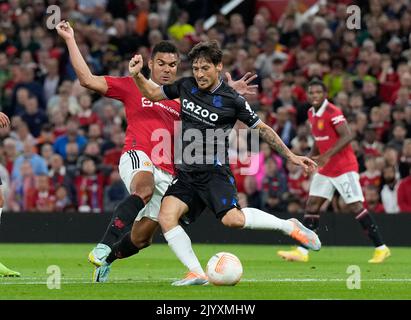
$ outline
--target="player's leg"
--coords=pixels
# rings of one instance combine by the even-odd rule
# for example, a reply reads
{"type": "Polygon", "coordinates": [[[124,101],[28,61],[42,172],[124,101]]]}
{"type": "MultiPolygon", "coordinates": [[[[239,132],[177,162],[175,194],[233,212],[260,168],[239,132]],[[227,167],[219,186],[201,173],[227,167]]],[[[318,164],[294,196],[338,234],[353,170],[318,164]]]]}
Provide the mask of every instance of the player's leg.
{"type": "Polygon", "coordinates": [[[133,225],[131,232],[127,232],[113,247],[113,249],[107,259],[108,264],[112,262],[117,258],[125,258],[140,252],[138,251],[151,245],[153,237],[159,225],[158,222],[158,217],[162,199],[173,178],[172,175],[156,167],[153,170],[154,175],[155,187],[150,201],[146,205],[144,209],[140,211],[133,225]]]}
{"type": "Polygon", "coordinates": [[[93,274],[93,282],[106,282],[108,279],[112,262],[119,258],[126,258],[136,254],[142,249],[148,247],[151,243],[154,235],[158,227],[158,216],[162,199],[173,178],[171,174],[153,166],[154,181],[155,181],[153,194],[150,201],[146,205],[138,214],[132,227],[131,232],[126,232],[119,241],[114,244],[112,249],[108,256],[101,266],[97,266],[93,274]]]}
{"type": "MultiPolygon", "coordinates": [[[[8,268],[0,262],[0,276],[11,277],[20,277],[20,273],[12,270],[8,268]]],[[[4,198],[1,185],[2,185],[2,182],[0,178],[0,224],[1,222],[1,216],[4,204],[4,198]]]]}
{"type": "Polygon", "coordinates": [[[111,271],[111,264],[117,259],[121,259],[129,257],[136,254],[141,250],[147,247],[152,243],[152,239],[158,227],[158,222],[146,217],[144,217],[138,221],[135,221],[131,230],[123,235],[121,239],[114,244],[110,253],[101,266],[96,267],[93,274],[93,282],[107,282],[111,271]]]}
{"type": "MultiPolygon", "coordinates": [[[[320,215],[319,214],[320,209],[327,199],[319,197],[313,196],[309,196],[306,205],[306,210],[304,216],[303,225],[310,230],[316,233],[318,232],[320,215]]],[[[277,254],[285,260],[290,261],[308,262],[309,258],[309,252],[307,246],[301,245],[296,248],[291,250],[280,250],[277,254]]]]}
{"type": "Polygon", "coordinates": [[[139,213],[150,200],[153,194],[154,186],[153,164],[145,153],[138,151],[126,153],[121,156],[119,167],[120,175],[130,194],[117,205],[114,210],[113,216],[101,241],[89,254],[89,261],[98,267],[102,265],[104,261],[110,253],[114,243],[118,242],[124,234],[128,232],[139,213]]]}
{"type": "MultiPolygon", "coordinates": [[[[306,204],[303,225],[317,234],[319,226],[320,209],[327,200],[331,201],[335,191],[335,187],[328,177],[322,175],[318,173],[314,175],[310,185],[309,196],[306,204]]],[[[287,261],[307,262],[309,258],[308,250],[306,246],[298,246],[297,248],[290,250],[280,250],[277,254],[287,261]]]]}
{"type": "Polygon", "coordinates": [[[359,222],[364,232],[370,239],[372,241],[375,248],[373,257],[367,262],[371,263],[381,263],[387,258],[392,255],[389,249],[385,244],[380,233],[378,226],[372,214],[368,210],[364,208],[363,203],[359,201],[354,203],[348,204],[348,210],[355,215],[355,219],[359,222]]]}
{"type": "Polygon", "coordinates": [[[117,205],[114,211],[113,217],[107,230],[101,241],[101,243],[111,246],[118,240],[122,234],[122,229],[126,226],[130,226],[134,221],[139,212],[140,212],[152,197],[154,185],[154,178],[151,172],[142,171],[135,174],[131,183],[131,194],[117,205]]]}
{"type": "Polygon", "coordinates": [[[380,263],[382,262],[391,255],[390,251],[383,241],[377,225],[372,214],[363,206],[364,198],[359,180],[359,176],[357,172],[349,172],[334,179],[336,188],[347,205],[347,208],[349,212],[354,214],[356,219],[360,224],[366,235],[368,236],[375,246],[374,257],[368,261],[371,263],[380,263]]]}
{"type": "Polygon", "coordinates": [[[296,219],[293,218],[288,220],[278,218],[275,216],[255,208],[246,208],[240,209],[236,208],[232,208],[224,214],[221,220],[223,224],[229,227],[259,230],[267,230],[280,231],[296,240],[306,247],[318,251],[321,247],[321,243],[316,233],[307,228],[296,219]]]}
{"type": "MultiPolygon", "coordinates": [[[[199,285],[208,284],[205,273],[198,259],[193,250],[190,239],[184,229],[179,225],[179,221],[182,216],[190,210],[187,204],[173,195],[167,196],[168,191],[162,203],[159,216],[159,222],[168,245],[182,263],[186,266],[189,271],[183,279],[173,282],[172,285],[176,286],[199,285]]],[[[172,185],[170,188],[174,187],[176,185],[172,185]]]]}
{"type": "Polygon", "coordinates": [[[141,250],[151,245],[153,237],[159,225],[157,221],[154,221],[147,217],[143,217],[140,221],[135,221],[131,230],[122,236],[119,242],[115,243],[110,254],[109,255],[106,260],[107,263],[111,263],[117,259],[121,259],[126,258],[138,253],[141,250]]]}
{"type": "Polygon", "coordinates": [[[302,225],[298,220],[294,219],[286,220],[280,219],[273,215],[258,209],[252,208],[245,208],[240,210],[237,202],[238,200],[236,187],[234,178],[230,170],[224,167],[217,167],[211,175],[207,182],[206,189],[199,188],[199,195],[207,205],[226,226],[234,228],[240,228],[260,230],[274,230],[281,231],[286,234],[303,243],[314,250],[319,250],[321,244],[316,234],[302,225]]]}

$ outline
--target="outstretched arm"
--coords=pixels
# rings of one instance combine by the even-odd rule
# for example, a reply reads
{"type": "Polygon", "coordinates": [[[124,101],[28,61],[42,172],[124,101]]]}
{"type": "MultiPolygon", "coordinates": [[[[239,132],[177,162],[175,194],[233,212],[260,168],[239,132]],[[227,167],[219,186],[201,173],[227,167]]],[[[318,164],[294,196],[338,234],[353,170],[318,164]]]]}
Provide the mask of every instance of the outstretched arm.
{"type": "Polygon", "coordinates": [[[161,87],[158,87],[149,82],[141,73],[141,70],[143,66],[143,59],[141,55],[136,55],[130,60],[129,67],[129,71],[134,80],[134,81],[140,90],[143,96],[152,101],[158,101],[163,100],[168,98],[163,94],[161,87]]]}
{"type": "Polygon", "coordinates": [[[272,148],[282,155],[287,159],[288,159],[294,164],[303,167],[306,172],[311,172],[315,170],[317,166],[315,162],[308,158],[303,156],[298,156],[291,152],[278,135],[271,127],[261,121],[256,127],[259,131],[260,137],[266,141],[270,146],[272,148]]]}
{"type": "Polygon", "coordinates": [[[87,64],[81,54],[74,37],[74,31],[68,22],[62,20],[56,27],[57,33],[65,40],[69,53],[71,62],[81,85],[87,88],[97,92],[103,95],[107,92],[108,86],[104,76],[96,76],[92,74],[87,64]]]}

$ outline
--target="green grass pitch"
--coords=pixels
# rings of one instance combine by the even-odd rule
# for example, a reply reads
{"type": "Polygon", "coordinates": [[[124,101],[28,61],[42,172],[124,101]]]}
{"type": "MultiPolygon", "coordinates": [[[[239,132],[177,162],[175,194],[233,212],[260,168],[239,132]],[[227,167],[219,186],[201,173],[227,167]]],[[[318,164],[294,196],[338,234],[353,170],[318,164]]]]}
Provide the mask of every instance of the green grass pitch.
{"type": "Polygon", "coordinates": [[[0,300],[9,299],[29,300],[44,299],[50,300],[81,299],[186,300],[266,300],[289,299],[299,300],[316,299],[411,299],[411,256],[409,248],[397,247],[391,248],[392,256],[383,264],[371,265],[367,263],[373,252],[372,247],[323,247],[320,252],[312,253],[308,263],[284,262],[276,254],[276,250],[289,248],[260,245],[230,245],[194,244],[194,248],[204,268],[210,256],[220,251],[235,253],[242,261],[244,272],[241,282],[233,287],[199,286],[189,287],[172,287],[169,283],[184,275],[185,270],[166,244],[155,244],[133,257],[114,262],[109,283],[91,284],[92,267],[87,261],[87,254],[92,248],[93,244],[0,244],[0,261],[23,275],[19,278],[0,278],[0,300]],[[60,289],[48,289],[47,278],[54,275],[47,272],[47,268],[52,265],[59,266],[61,273],[61,282],[60,289]],[[346,282],[352,283],[349,278],[353,274],[346,271],[353,265],[359,267],[361,280],[359,289],[349,289],[346,282]]]}

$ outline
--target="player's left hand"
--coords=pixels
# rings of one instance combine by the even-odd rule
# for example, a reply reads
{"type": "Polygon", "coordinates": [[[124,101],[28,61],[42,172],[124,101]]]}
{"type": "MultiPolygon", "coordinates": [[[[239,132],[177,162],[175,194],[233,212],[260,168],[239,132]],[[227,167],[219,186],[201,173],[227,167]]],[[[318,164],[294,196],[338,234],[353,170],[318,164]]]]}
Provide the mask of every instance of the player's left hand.
{"type": "Polygon", "coordinates": [[[2,112],[0,112],[0,127],[2,128],[10,126],[10,121],[7,115],[2,112]]]}
{"type": "Polygon", "coordinates": [[[253,80],[257,78],[256,74],[252,75],[249,71],[240,79],[236,81],[233,81],[231,76],[230,73],[226,72],[225,75],[227,79],[228,85],[232,87],[235,90],[241,95],[255,95],[257,91],[258,85],[250,85],[250,84],[253,80]]]}
{"type": "Polygon", "coordinates": [[[315,162],[309,158],[304,156],[300,156],[294,155],[288,159],[294,164],[303,167],[304,170],[307,174],[312,172],[316,170],[317,169],[317,165],[316,162],[315,162]]]}

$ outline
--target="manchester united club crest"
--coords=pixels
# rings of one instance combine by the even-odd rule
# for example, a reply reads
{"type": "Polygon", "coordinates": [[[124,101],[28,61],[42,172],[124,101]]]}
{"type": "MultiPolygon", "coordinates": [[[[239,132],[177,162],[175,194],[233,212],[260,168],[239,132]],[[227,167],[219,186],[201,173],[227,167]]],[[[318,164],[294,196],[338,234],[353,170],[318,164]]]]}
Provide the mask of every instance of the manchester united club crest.
{"type": "Polygon", "coordinates": [[[323,119],[319,119],[317,123],[317,126],[318,130],[323,130],[324,128],[324,121],[323,119]]]}

